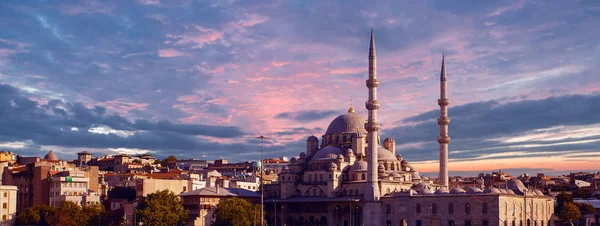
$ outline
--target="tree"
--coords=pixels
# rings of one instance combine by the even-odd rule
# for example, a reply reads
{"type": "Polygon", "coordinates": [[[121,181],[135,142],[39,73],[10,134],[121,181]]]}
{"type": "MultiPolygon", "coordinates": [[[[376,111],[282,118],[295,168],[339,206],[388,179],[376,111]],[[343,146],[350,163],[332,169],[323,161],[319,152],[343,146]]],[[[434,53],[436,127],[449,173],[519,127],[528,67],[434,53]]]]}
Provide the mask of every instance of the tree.
{"type": "Polygon", "coordinates": [[[45,205],[36,205],[26,208],[17,215],[16,222],[17,225],[47,225],[47,219],[52,216],[53,212],[53,208],[49,206],[45,205]]]}
{"type": "Polygon", "coordinates": [[[91,204],[85,205],[81,208],[84,215],[87,220],[87,225],[107,225],[106,219],[105,214],[106,216],[106,211],[104,207],[99,203],[93,203],[91,204]]]}
{"type": "Polygon", "coordinates": [[[223,226],[227,225],[236,226],[260,225],[260,205],[253,205],[247,201],[243,199],[239,198],[229,198],[222,201],[217,205],[216,213],[216,222],[213,224],[223,226]]]}
{"type": "Polygon", "coordinates": [[[575,203],[575,204],[579,209],[581,213],[581,214],[585,215],[586,214],[591,214],[595,213],[595,209],[594,209],[593,205],[592,205],[588,203],[575,203]]]}
{"type": "Polygon", "coordinates": [[[183,208],[183,201],[176,195],[172,192],[167,190],[163,190],[148,195],[147,197],[143,198],[136,213],[137,217],[137,220],[142,222],[146,225],[178,225],[186,223],[188,216],[188,211],[183,208]]]}
{"type": "Polygon", "coordinates": [[[88,215],[84,214],[81,207],[77,203],[70,201],[61,201],[58,206],[53,212],[53,216],[49,218],[48,222],[50,225],[71,226],[86,225],[88,222],[88,215]]]}
{"type": "Polygon", "coordinates": [[[176,162],[177,160],[177,158],[175,156],[171,155],[170,154],[167,158],[163,159],[162,163],[166,164],[170,162],[176,162]]]}
{"type": "Polygon", "coordinates": [[[556,196],[557,203],[555,211],[555,213],[559,213],[562,211],[564,203],[572,203],[573,201],[573,196],[564,192],[562,192],[556,196]]]}
{"type": "Polygon", "coordinates": [[[571,202],[566,202],[568,203],[564,203],[563,207],[560,213],[559,212],[559,216],[561,220],[566,222],[567,220],[572,226],[572,222],[577,220],[581,218],[582,216],[579,210],[579,209],[575,204],[571,202]]]}

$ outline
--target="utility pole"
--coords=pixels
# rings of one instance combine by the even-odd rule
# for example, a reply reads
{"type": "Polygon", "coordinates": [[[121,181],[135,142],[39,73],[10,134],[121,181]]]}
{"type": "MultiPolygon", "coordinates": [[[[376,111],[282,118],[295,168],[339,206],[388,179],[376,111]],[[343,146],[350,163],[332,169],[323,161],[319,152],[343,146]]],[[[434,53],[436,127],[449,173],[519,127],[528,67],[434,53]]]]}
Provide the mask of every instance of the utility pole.
{"type": "MultiPolygon", "coordinates": [[[[260,147],[261,151],[260,170],[260,180],[261,200],[261,217],[260,222],[261,220],[261,226],[264,226],[264,195],[263,176],[263,147],[262,143],[264,142],[261,142],[260,147]]],[[[262,141],[264,141],[265,138],[266,140],[266,137],[262,135],[256,137],[262,141]]]]}

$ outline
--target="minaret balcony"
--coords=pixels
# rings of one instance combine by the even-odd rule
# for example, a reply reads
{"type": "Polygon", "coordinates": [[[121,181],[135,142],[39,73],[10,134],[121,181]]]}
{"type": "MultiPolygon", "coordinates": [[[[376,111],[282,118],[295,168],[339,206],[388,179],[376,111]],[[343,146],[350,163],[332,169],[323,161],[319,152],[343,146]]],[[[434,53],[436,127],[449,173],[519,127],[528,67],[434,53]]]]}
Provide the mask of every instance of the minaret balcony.
{"type": "Polygon", "coordinates": [[[448,117],[441,117],[439,118],[438,119],[438,125],[443,126],[445,126],[449,124],[450,122],[450,118],[448,117]]]}
{"type": "Polygon", "coordinates": [[[379,102],[376,100],[368,100],[365,104],[366,109],[371,110],[375,110],[379,108],[380,106],[379,102]]]}
{"type": "Polygon", "coordinates": [[[437,143],[444,144],[448,144],[450,142],[451,138],[448,136],[439,136],[437,140],[439,142],[437,143]]]}
{"type": "Polygon", "coordinates": [[[450,102],[448,98],[442,98],[438,99],[438,105],[441,106],[447,106],[451,103],[450,102]]]}
{"type": "Polygon", "coordinates": [[[379,124],[375,122],[371,123],[367,122],[366,124],[365,122],[365,128],[366,130],[371,132],[378,131],[380,126],[379,125],[379,124]]]}
{"type": "Polygon", "coordinates": [[[369,88],[378,87],[379,85],[379,81],[377,79],[371,78],[367,80],[366,81],[366,86],[369,88]]]}

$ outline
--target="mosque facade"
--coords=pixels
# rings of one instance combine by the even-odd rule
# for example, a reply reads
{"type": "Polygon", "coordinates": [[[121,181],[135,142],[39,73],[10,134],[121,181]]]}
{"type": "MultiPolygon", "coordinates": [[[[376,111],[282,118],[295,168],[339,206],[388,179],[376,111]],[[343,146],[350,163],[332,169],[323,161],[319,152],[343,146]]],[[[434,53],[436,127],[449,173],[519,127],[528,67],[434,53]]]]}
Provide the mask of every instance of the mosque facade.
{"type": "Polygon", "coordinates": [[[363,225],[410,226],[449,225],[463,226],[480,225],[497,225],[516,226],[549,225],[553,210],[552,198],[545,196],[538,190],[528,191],[519,180],[510,181],[510,188],[502,188],[449,187],[448,180],[448,125],[450,121],[448,114],[447,80],[445,62],[443,58],[440,76],[440,117],[438,121],[440,132],[437,140],[440,145],[440,176],[435,182],[426,177],[422,177],[416,169],[395,150],[395,140],[390,137],[385,138],[382,143],[379,135],[377,89],[379,82],[376,76],[376,52],[374,35],[372,30],[369,52],[369,76],[366,82],[369,97],[365,105],[368,111],[367,120],[350,108],[346,113],[336,117],[329,125],[324,135],[320,137],[310,136],[306,141],[306,151],[300,153],[298,158],[292,158],[289,163],[278,176],[278,183],[265,185],[267,218],[270,225],[323,225],[356,226],[363,225]]]}

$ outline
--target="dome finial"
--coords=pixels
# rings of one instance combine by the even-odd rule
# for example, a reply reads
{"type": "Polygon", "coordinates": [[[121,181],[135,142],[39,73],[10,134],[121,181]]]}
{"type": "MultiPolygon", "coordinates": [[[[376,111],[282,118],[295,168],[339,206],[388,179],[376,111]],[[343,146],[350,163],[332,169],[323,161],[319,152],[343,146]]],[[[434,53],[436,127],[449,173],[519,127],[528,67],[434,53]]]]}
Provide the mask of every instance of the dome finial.
{"type": "Polygon", "coordinates": [[[350,98],[350,107],[348,111],[348,113],[355,113],[355,112],[352,105],[352,98],[350,98]]]}

